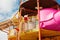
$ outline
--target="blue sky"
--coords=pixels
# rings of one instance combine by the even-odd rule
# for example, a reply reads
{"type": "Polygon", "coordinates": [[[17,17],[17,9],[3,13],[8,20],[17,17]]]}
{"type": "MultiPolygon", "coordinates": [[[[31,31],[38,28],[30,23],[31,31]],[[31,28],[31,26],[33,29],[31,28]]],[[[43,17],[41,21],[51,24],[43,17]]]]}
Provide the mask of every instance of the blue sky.
{"type": "Polygon", "coordinates": [[[60,0],[55,0],[59,5],[60,5],[60,0]]]}

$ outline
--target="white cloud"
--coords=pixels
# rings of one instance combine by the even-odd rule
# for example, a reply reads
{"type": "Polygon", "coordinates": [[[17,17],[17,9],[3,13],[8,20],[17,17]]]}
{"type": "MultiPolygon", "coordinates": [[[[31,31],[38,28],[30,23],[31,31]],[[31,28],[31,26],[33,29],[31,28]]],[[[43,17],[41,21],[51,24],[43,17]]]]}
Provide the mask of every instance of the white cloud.
{"type": "Polygon", "coordinates": [[[1,14],[0,16],[0,20],[4,19],[4,18],[1,14]]]}
{"type": "Polygon", "coordinates": [[[7,33],[3,33],[5,32],[0,31],[0,40],[8,40],[8,37],[7,33]]]}
{"type": "Polygon", "coordinates": [[[8,11],[12,10],[13,7],[12,6],[16,5],[16,1],[18,0],[0,0],[0,10],[4,12],[8,12],[6,11],[10,12],[8,11]],[[15,3],[15,4],[14,5],[14,3],[15,3]]]}
{"type": "Polygon", "coordinates": [[[1,22],[2,21],[6,20],[12,17],[12,15],[14,15],[18,9],[19,7],[19,1],[21,0],[0,0],[0,15],[3,14],[3,18],[1,15],[0,17],[1,22]],[[5,18],[6,19],[4,19],[4,18],[5,18]],[[3,20],[2,20],[2,19],[3,19],[3,20]]]}

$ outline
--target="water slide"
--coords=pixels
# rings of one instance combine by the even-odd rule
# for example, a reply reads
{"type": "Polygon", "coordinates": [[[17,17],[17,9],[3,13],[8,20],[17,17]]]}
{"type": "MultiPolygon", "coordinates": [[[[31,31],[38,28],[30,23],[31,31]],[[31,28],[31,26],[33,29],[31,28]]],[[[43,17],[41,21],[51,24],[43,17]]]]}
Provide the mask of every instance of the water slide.
{"type": "Polygon", "coordinates": [[[41,28],[45,29],[50,30],[60,31],[60,10],[56,10],[51,8],[48,8],[40,10],[40,24],[41,28]]]}

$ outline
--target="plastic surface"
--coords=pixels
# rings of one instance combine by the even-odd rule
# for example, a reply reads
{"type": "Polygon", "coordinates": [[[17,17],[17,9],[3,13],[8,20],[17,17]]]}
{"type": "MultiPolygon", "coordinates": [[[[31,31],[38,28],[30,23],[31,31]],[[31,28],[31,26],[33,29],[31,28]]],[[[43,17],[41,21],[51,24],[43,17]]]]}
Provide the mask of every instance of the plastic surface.
{"type": "Polygon", "coordinates": [[[44,29],[51,30],[60,31],[60,11],[59,10],[55,10],[50,8],[48,9],[46,9],[40,10],[40,27],[44,29]]]}

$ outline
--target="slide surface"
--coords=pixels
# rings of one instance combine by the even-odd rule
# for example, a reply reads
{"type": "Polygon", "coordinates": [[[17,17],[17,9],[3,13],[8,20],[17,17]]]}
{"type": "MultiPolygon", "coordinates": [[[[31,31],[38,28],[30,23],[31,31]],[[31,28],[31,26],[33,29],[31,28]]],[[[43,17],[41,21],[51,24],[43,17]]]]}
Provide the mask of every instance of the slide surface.
{"type": "Polygon", "coordinates": [[[40,27],[44,29],[51,30],[60,31],[60,10],[56,10],[51,8],[48,8],[40,10],[40,27]]]}

